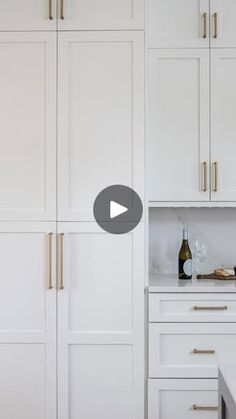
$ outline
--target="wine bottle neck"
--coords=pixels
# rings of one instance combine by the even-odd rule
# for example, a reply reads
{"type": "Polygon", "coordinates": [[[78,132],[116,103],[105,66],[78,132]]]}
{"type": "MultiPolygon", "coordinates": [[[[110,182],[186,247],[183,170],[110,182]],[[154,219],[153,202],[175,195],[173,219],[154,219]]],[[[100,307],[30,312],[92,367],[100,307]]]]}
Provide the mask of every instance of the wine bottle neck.
{"type": "Polygon", "coordinates": [[[183,241],[188,241],[188,231],[189,230],[185,229],[183,231],[183,241]]]}

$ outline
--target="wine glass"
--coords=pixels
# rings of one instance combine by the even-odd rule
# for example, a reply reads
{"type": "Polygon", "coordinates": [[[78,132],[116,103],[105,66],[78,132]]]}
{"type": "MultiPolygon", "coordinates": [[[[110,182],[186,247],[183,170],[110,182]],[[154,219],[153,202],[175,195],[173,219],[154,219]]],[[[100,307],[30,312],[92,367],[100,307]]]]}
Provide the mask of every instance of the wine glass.
{"type": "Polygon", "coordinates": [[[207,248],[206,244],[197,239],[193,242],[192,252],[193,250],[194,268],[194,275],[201,273],[201,266],[203,265],[207,258],[207,248]]]}

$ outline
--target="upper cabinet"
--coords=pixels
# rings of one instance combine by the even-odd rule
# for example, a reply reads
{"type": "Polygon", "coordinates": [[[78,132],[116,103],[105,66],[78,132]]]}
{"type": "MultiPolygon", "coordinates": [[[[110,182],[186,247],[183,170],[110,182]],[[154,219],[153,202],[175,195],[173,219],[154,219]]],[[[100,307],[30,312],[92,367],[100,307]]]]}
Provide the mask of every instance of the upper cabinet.
{"type": "Polygon", "coordinates": [[[185,48],[198,47],[202,48],[217,47],[236,47],[236,27],[235,23],[236,13],[236,4],[235,0],[147,0],[147,12],[148,26],[147,30],[148,38],[148,47],[153,48],[185,48]]]}
{"type": "Polygon", "coordinates": [[[144,29],[144,0],[58,0],[58,26],[59,30],[89,30],[136,29],[144,29]]]}
{"type": "Polygon", "coordinates": [[[210,18],[211,30],[211,47],[236,47],[236,0],[210,0],[211,8],[210,18]]]}
{"type": "Polygon", "coordinates": [[[56,33],[42,31],[29,34],[21,32],[0,32],[0,133],[0,216],[0,220],[54,220],[56,216],[56,76],[56,33]]]}
{"type": "Polygon", "coordinates": [[[0,0],[0,31],[30,30],[56,30],[56,0],[0,0]]]}
{"type": "Polygon", "coordinates": [[[143,197],[143,191],[144,109],[144,103],[143,34],[139,32],[98,32],[67,32],[59,33],[58,102],[59,107],[58,120],[58,170],[59,175],[58,184],[59,221],[93,221],[93,203],[99,192],[106,187],[113,184],[123,184],[135,189],[143,197]]]}
{"type": "Polygon", "coordinates": [[[148,27],[147,31],[148,35],[148,46],[154,48],[197,47],[209,47],[209,0],[147,0],[147,9],[148,27]]]}

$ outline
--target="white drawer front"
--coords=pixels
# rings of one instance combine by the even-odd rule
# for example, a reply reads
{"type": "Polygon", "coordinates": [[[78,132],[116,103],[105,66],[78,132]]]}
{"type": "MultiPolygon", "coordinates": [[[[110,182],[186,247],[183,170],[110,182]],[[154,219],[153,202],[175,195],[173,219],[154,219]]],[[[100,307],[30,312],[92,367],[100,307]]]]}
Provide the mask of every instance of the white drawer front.
{"type": "Polygon", "coordinates": [[[154,377],[161,378],[173,377],[180,378],[215,378],[218,376],[215,351],[226,348],[231,349],[236,351],[236,324],[202,324],[204,323],[161,324],[153,323],[149,325],[149,374],[150,378],[154,377]]]}
{"type": "Polygon", "coordinates": [[[236,322],[236,294],[188,294],[149,294],[149,321],[152,322],[229,322],[236,322]]]}
{"type": "Polygon", "coordinates": [[[218,403],[217,384],[217,380],[176,380],[164,380],[149,380],[149,396],[148,419],[218,419],[218,414],[217,409],[218,403]]]}

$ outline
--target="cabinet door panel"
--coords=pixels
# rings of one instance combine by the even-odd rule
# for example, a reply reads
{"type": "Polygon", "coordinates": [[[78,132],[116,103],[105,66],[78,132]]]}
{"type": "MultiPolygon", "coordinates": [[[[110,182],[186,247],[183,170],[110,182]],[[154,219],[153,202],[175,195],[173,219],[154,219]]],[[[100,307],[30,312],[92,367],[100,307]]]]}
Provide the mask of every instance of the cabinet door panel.
{"type": "Polygon", "coordinates": [[[51,12],[50,9],[50,0],[5,0],[0,1],[0,31],[28,30],[56,30],[56,0],[51,0],[51,12]],[[52,19],[49,18],[51,14],[52,19]]]}
{"type": "Polygon", "coordinates": [[[211,47],[236,47],[236,23],[235,25],[236,19],[236,4],[234,0],[210,0],[211,8],[211,47]],[[214,14],[217,13],[217,29],[215,26],[215,19],[214,14]],[[216,31],[216,38],[215,35],[215,29],[216,31]]]}
{"type": "Polygon", "coordinates": [[[56,34],[42,32],[29,34],[17,33],[0,33],[0,124],[1,128],[0,145],[1,150],[0,157],[0,220],[54,220],[56,215],[56,84],[55,80],[56,68],[56,34]]]}
{"type": "Polygon", "coordinates": [[[143,396],[144,392],[143,383],[144,372],[143,365],[143,321],[143,303],[144,281],[143,275],[144,269],[142,260],[143,248],[143,229],[142,222],[133,232],[123,235],[110,235],[101,230],[96,223],[59,223],[59,232],[64,232],[64,289],[60,290],[58,295],[59,383],[59,394],[63,394],[64,398],[59,398],[59,419],[90,419],[106,417],[130,419],[134,417],[138,419],[143,419],[143,396]],[[69,405],[71,416],[68,416],[69,405]]]}
{"type": "Polygon", "coordinates": [[[224,50],[213,50],[211,56],[211,106],[212,114],[211,119],[212,123],[211,134],[211,157],[213,165],[212,170],[212,190],[211,197],[212,201],[236,201],[236,171],[234,158],[235,150],[236,124],[235,114],[236,104],[236,81],[235,77],[236,71],[236,49],[226,49],[224,50]],[[215,173],[214,162],[217,163],[217,177],[215,185],[215,173]]]}
{"type": "Polygon", "coordinates": [[[192,47],[209,47],[209,27],[208,23],[209,15],[209,0],[148,0],[147,4],[148,18],[148,47],[159,48],[192,47]],[[204,13],[206,13],[205,18],[204,13]]]}
{"type": "Polygon", "coordinates": [[[149,50],[148,106],[148,123],[147,127],[148,143],[148,195],[149,201],[205,201],[209,199],[208,185],[209,133],[209,56],[207,50],[149,50]],[[203,165],[206,161],[205,174],[205,186],[204,181],[203,165]]]}
{"type": "Polygon", "coordinates": [[[143,35],[139,33],[125,32],[108,32],[72,33],[59,33],[59,220],[84,221],[94,220],[92,210],[94,201],[98,193],[107,186],[114,184],[124,184],[134,188],[142,197],[143,193],[143,35]]]}
{"type": "Polygon", "coordinates": [[[53,289],[48,289],[48,270],[49,266],[48,251],[48,232],[55,232],[55,224],[49,223],[0,223],[1,280],[0,285],[0,385],[1,400],[0,407],[0,416],[7,419],[17,418],[22,419],[56,419],[56,318],[55,259],[55,234],[52,238],[52,268],[51,272],[53,289]]]}
{"type": "Polygon", "coordinates": [[[59,19],[58,24],[59,30],[97,30],[104,29],[108,30],[123,29],[140,29],[144,28],[144,0],[64,0],[64,19],[59,19]]]}

